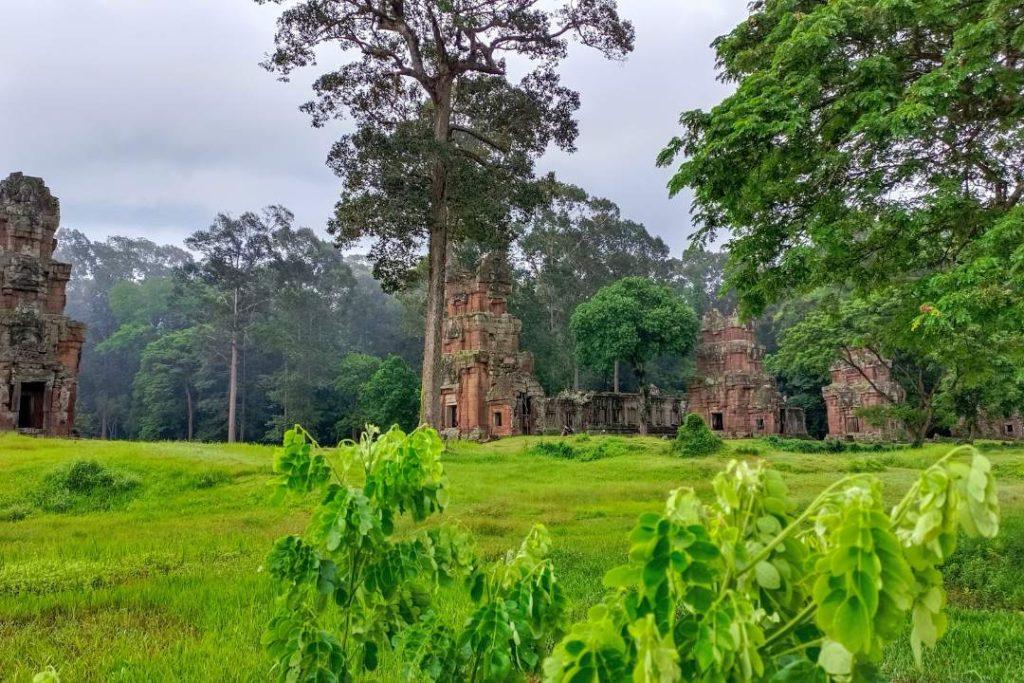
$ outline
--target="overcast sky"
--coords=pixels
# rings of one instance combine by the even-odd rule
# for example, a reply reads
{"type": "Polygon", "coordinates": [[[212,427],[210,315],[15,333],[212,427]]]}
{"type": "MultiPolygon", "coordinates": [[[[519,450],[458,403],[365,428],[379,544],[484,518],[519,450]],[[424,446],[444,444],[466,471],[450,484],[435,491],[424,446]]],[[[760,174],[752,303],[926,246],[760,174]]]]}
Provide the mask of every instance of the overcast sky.
{"type": "MultiPolygon", "coordinates": [[[[338,181],[323,163],[331,142],[347,129],[343,120],[316,131],[297,107],[308,98],[315,71],[300,72],[285,85],[257,65],[271,46],[277,8],[243,0],[0,0],[0,176],[15,170],[43,177],[62,205],[62,223],[98,238],[121,233],[177,244],[191,231],[207,226],[218,211],[235,213],[277,203],[293,209],[299,222],[322,232],[338,192],[338,181]]],[[[576,47],[562,69],[563,81],[582,93],[578,150],[573,156],[552,151],[537,167],[617,202],[626,214],[666,240],[678,255],[691,231],[688,196],[669,200],[665,187],[671,172],[654,167],[655,155],[676,130],[681,110],[712,105],[728,91],[715,80],[710,42],[743,18],[747,0],[620,0],[621,12],[637,25],[637,49],[624,64],[608,62],[592,51],[576,47]]]]}

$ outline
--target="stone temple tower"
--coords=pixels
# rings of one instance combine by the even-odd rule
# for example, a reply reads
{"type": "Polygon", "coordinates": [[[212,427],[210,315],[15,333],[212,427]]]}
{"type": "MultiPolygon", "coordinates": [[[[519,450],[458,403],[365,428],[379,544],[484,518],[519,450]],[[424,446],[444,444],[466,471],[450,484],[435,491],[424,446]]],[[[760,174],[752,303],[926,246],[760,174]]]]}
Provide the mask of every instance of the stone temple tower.
{"type": "Polygon", "coordinates": [[[512,288],[511,270],[503,253],[494,252],[484,256],[475,272],[469,272],[453,263],[448,268],[442,363],[444,377],[441,392],[445,432],[451,435],[482,439],[539,432],[543,427],[544,409],[544,391],[534,376],[532,355],[518,349],[522,322],[507,311],[508,298],[512,288]]]}
{"type": "Polygon", "coordinates": [[[802,409],[787,405],[773,378],[763,368],[764,349],[756,343],[753,325],[742,323],[736,315],[725,315],[713,309],[703,317],[696,362],[696,373],[688,388],[687,411],[700,415],[713,430],[734,437],[764,436],[773,434],[806,435],[805,415],[802,409]]]}
{"type": "Polygon", "coordinates": [[[77,376],[85,330],[84,324],[71,320],[63,314],[66,298],[65,289],[71,273],[71,266],[51,259],[56,243],[54,236],[59,224],[59,204],[41,179],[13,173],[0,183],[0,430],[12,430],[58,436],[70,435],[73,428],[77,387],[77,376]]]}

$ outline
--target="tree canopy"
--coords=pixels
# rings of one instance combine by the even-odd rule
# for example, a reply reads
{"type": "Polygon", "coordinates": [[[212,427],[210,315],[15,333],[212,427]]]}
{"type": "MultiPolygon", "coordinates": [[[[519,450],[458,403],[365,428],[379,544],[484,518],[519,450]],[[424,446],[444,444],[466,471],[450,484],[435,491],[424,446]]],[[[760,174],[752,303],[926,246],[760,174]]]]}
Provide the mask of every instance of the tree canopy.
{"type": "Polygon", "coordinates": [[[671,289],[640,277],[627,277],[600,289],[590,300],[579,305],[572,316],[571,326],[576,342],[576,355],[582,365],[598,369],[609,369],[618,361],[626,363],[638,378],[643,402],[640,419],[640,431],[646,433],[648,387],[646,383],[646,364],[662,354],[686,355],[693,348],[699,326],[695,312],[671,289]]]}
{"type": "Polygon", "coordinates": [[[880,4],[871,0],[799,0],[795,3],[753,2],[749,18],[714,43],[722,78],[736,84],[735,92],[710,110],[683,113],[684,134],[672,141],[660,157],[662,165],[684,156],[669,190],[693,189],[699,244],[707,244],[721,231],[729,233],[726,285],[736,291],[744,313],[757,315],[774,303],[824,287],[846,292],[845,312],[857,309],[874,318],[873,332],[896,354],[909,352],[918,367],[935,366],[950,391],[1007,383],[1024,360],[1024,171],[1024,61],[1020,60],[1024,21],[1016,3],[918,0],[880,4]]]}

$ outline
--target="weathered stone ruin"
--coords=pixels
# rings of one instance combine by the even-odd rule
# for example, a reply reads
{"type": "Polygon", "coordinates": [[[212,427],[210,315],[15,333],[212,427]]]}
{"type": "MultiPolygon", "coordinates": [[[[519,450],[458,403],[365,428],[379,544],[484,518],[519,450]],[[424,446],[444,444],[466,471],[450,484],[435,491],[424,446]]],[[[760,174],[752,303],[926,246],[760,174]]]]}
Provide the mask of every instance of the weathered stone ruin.
{"type": "Polygon", "coordinates": [[[900,384],[892,379],[890,364],[867,350],[857,350],[851,356],[852,364],[845,361],[837,361],[830,367],[831,383],[822,389],[827,412],[829,438],[861,440],[896,440],[905,436],[897,423],[891,422],[883,426],[870,425],[864,417],[858,415],[858,409],[892,404],[904,400],[905,393],[900,384]]]}
{"type": "Polygon", "coordinates": [[[971,439],[977,438],[1010,441],[1024,439],[1024,418],[1018,411],[1008,415],[1003,415],[981,412],[978,416],[974,425],[969,425],[965,419],[953,428],[952,432],[954,436],[971,439]]]}
{"type": "Polygon", "coordinates": [[[59,204],[41,179],[14,173],[0,183],[0,429],[60,436],[71,435],[74,422],[78,367],[85,333],[85,325],[71,320],[63,314],[66,299],[65,289],[71,273],[71,266],[51,259],[56,243],[54,236],[59,224],[59,204]]]}
{"type": "MultiPolygon", "coordinates": [[[[639,432],[641,397],[638,393],[594,392],[564,392],[558,396],[547,400],[545,406],[545,423],[549,431],[580,433],[586,431],[619,434],[634,434],[639,432]]],[[[648,434],[675,434],[685,414],[685,402],[682,396],[661,393],[655,388],[648,399],[648,434]]]]}
{"type": "MultiPolygon", "coordinates": [[[[448,270],[443,345],[443,378],[441,394],[444,432],[449,436],[481,439],[537,433],[590,432],[633,434],[640,430],[641,395],[634,393],[567,391],[548,399],[534,376],[532,355],[519,349],[521,321],[508,313],[508,297],[511,291],[511,271],[503,254],[487,255],[474,273],[452,264],[448,270]]],[[[773,379],[763,370],[763,348],[755,343],[753,327],[716,311],[705,317],[697,357],[697,377],[690,385],[687,397],[662,393],[653,387],[649,399],[648,434],[674,434],[688,411],[700,413],[712,428],[729,436],[752,436],[773,434],[806,435],[803,409],[787,406],[773,379]]]]}
{"type": "Polygon", "coordinates": [[[533,359],[531,354],[519,350],[521,321],[507,312],[512,283],[511,270],[503,254],[495,253],[485,256],[474,274],[451,264],[446,283],[446,312],[443,334],[443,380],[441,394],[444,430],[447,434],[474,438],[486,438],[534,433],[542,430],[544,391],[533,375],[533,359]]]}
{"type": "Polygon", "coordinates": [[[743,324],[736,315],[725,315],[713,309],[703,317],[696,359],[696,373],[688,388],[687,411],[701,416],[712,430],[731,437],[749,437],[775,434],[802,436],[807,434],[804,410],[787,405],[773,378],[763,368],[764,349],[756,343],[753,324],[743,324]]]}

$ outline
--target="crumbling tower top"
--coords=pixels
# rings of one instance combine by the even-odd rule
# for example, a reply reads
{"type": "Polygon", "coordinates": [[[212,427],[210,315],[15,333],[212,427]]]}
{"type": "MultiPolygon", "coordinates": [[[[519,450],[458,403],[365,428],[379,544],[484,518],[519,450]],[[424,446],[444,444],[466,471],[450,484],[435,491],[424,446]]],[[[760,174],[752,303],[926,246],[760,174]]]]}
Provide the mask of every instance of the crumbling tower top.
{"type": "Polygon", "coordinates": [[[28,176],[16,171],[0,182],[0,248],[9,252],[31,256],[46,260],[51,259],[56,243],[54,236],[59,225],[60,215],[59,202],[51,193],[41,178],[28,176]]]}

